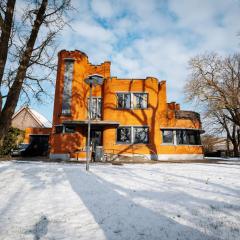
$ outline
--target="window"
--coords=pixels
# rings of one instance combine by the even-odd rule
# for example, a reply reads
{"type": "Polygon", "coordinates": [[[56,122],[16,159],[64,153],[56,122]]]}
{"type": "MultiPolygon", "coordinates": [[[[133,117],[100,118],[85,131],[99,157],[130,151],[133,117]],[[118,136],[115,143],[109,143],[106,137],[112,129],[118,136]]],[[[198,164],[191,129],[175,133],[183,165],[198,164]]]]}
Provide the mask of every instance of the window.
{"type": "Polygon", "coordinates": [[[198,131],[190,130],[178,130],[176,131],[177,139],[177,144],[178,144],[182,145],[180,144],[193,145],[199,145],[201,144],[200,137],[200,133],[198,131]]]}
{"type": "Polygon", "coordinates": [[[130,109],[131,107],[131,97],[130,93],[117,93],[117,97],[118,105],[117,105],[119,109],[130,109]]]}
{"type": "Polygon", "coordinates": [[[61,125],[57,126],[55,126],[55,133],[58,134],[62,133],[63,131],[63,126],[61,125]]]}
{"type": "Polygon", "coordinates": [[[75,126],[64,126],[64,133],[74,133],[76,128],[75,126]]]}
{"type": "Polygon", "coordinates": [[[148,94],[146,93],[133,93],[133,108],[136,109],[143,109],[147,108],[148,98],[148,94]]]}
{"type": "Polygon", "coordinates": [[[149,128],[147,127],[136,127],[130,126],[132,127],[121,127],[117,128],[117,143],[124,143],[131,144],[136,143],[134,144],[141,143],[148,143],[149,141],[149,128]]]}
{"type": "Polygon", "coordinates": [[[65,62],[64,80],[63,92],[62,103],[62,113],[63,115],[67,115],[71,114],[71,106],[72,88],[72,82],[73,68],[74,60],[72,59],[66,59],[65,62]]]}
{"type": "MultiPolygon", "coordinates": [[[[91,119],[101,119],[102,107],[102,99],[97,97],[93,97],[92,100],[92,104],[91,119]]],[[[88,107],[89,105],[89,98],[88,100],[88,107]]]]}
{"type": "Polygon", "coordinates": [[[117,93],[117,105],[118,109],[146,109],[148,106],[148,93],[117,93]]]}
{"type": "Polygon", "coordinates": [[[133,130],[134,130],[133,133],[133,137],[134,141],[132,142],[137,143],[148,143],[148,127],[134,127],[133,130]]]}
{"type": "Polygon", "coordinates": [[[131,143],[131,127],[119,127],[117,130],[117,142],[120,143],[131,143]]]}
{"type": "Polygon", "coordinates": [[[69,126],[57,125],[59,126],[55,126],[55,132],[56,134],[67,133],[74,133],[76,128],[75,126],[69,126]]]}
{"type": "Polygon", "coordinates": [[[174,131],[172,130],[162,130],[162,143],[173,144],[174,142],[174,131]]]}

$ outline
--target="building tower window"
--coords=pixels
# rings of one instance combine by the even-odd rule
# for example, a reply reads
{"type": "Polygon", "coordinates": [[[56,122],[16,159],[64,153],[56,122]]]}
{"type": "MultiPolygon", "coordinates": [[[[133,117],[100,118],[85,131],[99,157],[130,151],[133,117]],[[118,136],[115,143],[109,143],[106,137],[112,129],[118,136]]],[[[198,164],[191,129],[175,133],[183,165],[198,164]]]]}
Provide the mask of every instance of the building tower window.
{"type": "Polygon", "coordinates": [[[65,115],[70,115],[71,113],[71,107],[72,89],[72,84],[73,70],[74,60],[72,59],[65,59],[65,63],[64,80],[63,94],[62,99],[62,114],[65,115]]]}

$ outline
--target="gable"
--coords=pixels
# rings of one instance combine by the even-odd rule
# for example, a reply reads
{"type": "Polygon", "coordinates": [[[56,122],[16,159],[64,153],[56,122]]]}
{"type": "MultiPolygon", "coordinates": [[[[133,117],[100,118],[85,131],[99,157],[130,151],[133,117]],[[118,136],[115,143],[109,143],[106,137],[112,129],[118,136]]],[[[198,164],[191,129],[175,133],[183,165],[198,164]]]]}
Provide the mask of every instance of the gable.
{"type": "Polygon", "coordinates": [[[29,112],[26,108],[25,108],[20,111],[14,116],[13,115],[12,123],[12,127],[19,128],[17,129],[25,130],[26,128],[33,127],[41,127],[43,126],[39,124],[29,112]]]}

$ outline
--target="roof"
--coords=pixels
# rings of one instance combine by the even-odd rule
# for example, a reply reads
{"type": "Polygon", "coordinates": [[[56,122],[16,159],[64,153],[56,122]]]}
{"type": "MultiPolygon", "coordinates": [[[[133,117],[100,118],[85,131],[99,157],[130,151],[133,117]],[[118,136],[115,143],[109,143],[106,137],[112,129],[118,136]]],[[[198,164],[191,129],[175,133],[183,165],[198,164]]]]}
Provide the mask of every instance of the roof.
{"type": "Polygon", "coordinates": [[[19,113],[25,110],[39,123],[42,127],[50,128],[52,127],[52,123],[41,114],[35,110],[26,106],[25,106],[21,108],[13,115],[12,119],[16,117],[19,113]]]}

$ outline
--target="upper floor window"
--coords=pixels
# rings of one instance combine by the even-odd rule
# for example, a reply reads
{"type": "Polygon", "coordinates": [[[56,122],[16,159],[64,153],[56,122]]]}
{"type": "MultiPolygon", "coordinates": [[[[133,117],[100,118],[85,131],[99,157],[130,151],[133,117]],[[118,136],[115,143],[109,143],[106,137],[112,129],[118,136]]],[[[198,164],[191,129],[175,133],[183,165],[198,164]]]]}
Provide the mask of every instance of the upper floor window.
{"type": "Polygon", "coordinates": [[[138,109],[143,109],[147,108],[148,98],[148,94],[146,93],[133,93],[133,108],[138,109]]]}
{"type": "Polygon", "coordinates": [[[131,107],[131,97],[130,93],[117,93],[118,107],[120,109],[130,109],[131,107]]]}
{"type": "Polygon", "coordinates": [[[55,132],[56,134],[69,133],[74,133],[76,131],[76,127],[74,126],[70,126],[59,125],[55,126],[55,132]]]}
{"type": "Polygon", "coordinates": [[[146,109],[148,105],[148,94],[146,93],[133,93],[127,92],[129,93],[117,93],[117,108],[120,109],[146,109]]]}
{"type": "MultiPolygon", "coordinates": [[[[96,97],[92,97],[92,102],[91,117],[90,115],[91,119],[101,119],[102,113],[102,98],[96,97]]],[[[88,107],[89,105],[89,98],[88,100],[88,107]]],[[[88,108],[89,110],[89,107],[88,108]]]]}
{"type": "Polygon", "coordinates": [[[62,99],[62,113],[63,115],[67,115],[71,114],[71,106],[72,90],[72,86],[73,68],[74,60],[72,59],[65,59],[64,65],[65,63],[64,78],[63,94],[62,99]]]}

